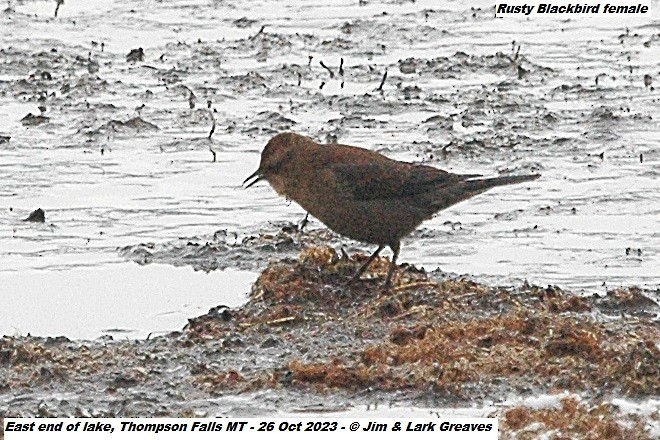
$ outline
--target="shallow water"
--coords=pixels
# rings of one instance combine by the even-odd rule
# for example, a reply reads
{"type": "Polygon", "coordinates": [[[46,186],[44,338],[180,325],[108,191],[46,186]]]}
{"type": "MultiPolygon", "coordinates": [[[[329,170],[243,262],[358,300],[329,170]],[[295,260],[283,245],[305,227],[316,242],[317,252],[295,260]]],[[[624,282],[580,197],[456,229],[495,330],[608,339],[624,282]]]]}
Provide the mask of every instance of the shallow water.
{"type": "MultiPolygon", "coordinates": [[[[375,149],[397,159],[423,162],[446,169],[487,174],[542,172],[540,181],[497,189],[438,214],[404,242],[401,261],[505,284],[528,282],[599,293],[618,285],[660,289],[660,127],[657,122],[660,46],[658,13],[615,20],[495,19],[489,2],[474,11],[460,2],[396,1],[358,3],[351,1],[316,2],[158,1],[135,2],[114,0],[93,3],[68,0],[53,19],[54,3],[43,1],[10,2],[10,8],[0,12],[0,135],[12,137],[0,145],[0,289],[4,301],[20,292],[34,304],[49,304],[52,319],[39,314],[21,315],[21,301],[12,315],[17,325],[0,317],[0,331],[90,337],[105,328],[130,328],[135,336],[182,326],[179,321],[163,324],[144,318],[163,312],[147,280],[157,276],[180,301],[166,310],[183,318],[218,302],[240,303],[249,289],[245,276],[228,269],[251,270],[253,279],[268,259],[287,254],[267,253],[253,260],[235,251],[245,237],[278,230],[282,223],[300,221],[304,211],[278,197],[265,183],[246,191],[239,184],[257,167],[261,147],[276,132],[293,129],[322,141],[333,140],[375,149]],[[74,287],[69,280],[89,270],[98,282],[115,277],[127,283],[111,293],[116,303],[131,304],[136,283],[148,291],[139,310],[127,307],[111,308],[103,325],[78,331],[82,321],[67,324],[69,306],[47,298],[48,289],[93,302],[89,286],[74,287]],[[143,262],[166,260],[175,266],[190,265],[190,254],[228,272],[212,275],[184,270],[120,264],[150,246],[159,250],[143,262]],[[38,206],[46,211],[46,224],[22,222],[38,206]],[[126,62],[128,51],[144,47],[145,61],[126,62]],[[216,243],[219,252],[197,256],[198,244],[216,243]],[[207,140],[212,123],[206,104],[210,99],[216,124],[212,140],[207,140]],[[40,104],[48,121],[21,121],[27,114],[40,115],[40,104]],[[376,91],[386,70],[388,74],[382,93],[376,91]],[[652,86],[644,85],[644,75],[651,75],[652,86]],[[333,72],[333,78],[318,62],[323,61],[333,72]],[[340,58],[346,74],[338,75],[340,58]]],[[[334,239],[336,247],[349,241],[334,239]]]]}
{"type": "Polygon", "coordinates": [[[64,335],[73,339],[93,339],[102,335],[110,335],[116,338],[142,338],[159,335],[183,328],[189,317],[199,315],[218,305],[233,307],[241,305],[237,292],[246,292],[253,281],[253,273],[229,269],[207,273],[194,272],[191,268],[154,264],[141,267],[132,263],[123,263],[107,264],[89,267],[58,270],[28,270],[12,273],[4,272],[0,274],[0,283],[11,288],[5,298],[5,311],[0,329],[3,334],[64,335]]]}

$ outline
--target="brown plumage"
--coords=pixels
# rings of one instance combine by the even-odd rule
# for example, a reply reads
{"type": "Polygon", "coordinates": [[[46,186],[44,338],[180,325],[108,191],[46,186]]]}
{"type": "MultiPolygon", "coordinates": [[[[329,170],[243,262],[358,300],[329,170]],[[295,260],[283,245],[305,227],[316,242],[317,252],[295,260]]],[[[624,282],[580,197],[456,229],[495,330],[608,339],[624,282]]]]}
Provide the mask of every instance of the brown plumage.
{"type": "Polygon", "coordinates": [[[416,227],[439,211],[496,186],[518,183],[535,179],[540,175],[508,176],[481,179],[479,174],[454,174],[429,166],[392,160],[376,152],[356,147],[338,144],[319,144],[307,137],[293,133],[283,133],[275,136],[268,142],[262,153],[259,168],[243,182],[249,187],[261,180],[267,180],[278,193],[294,201],[335,232],[356,240],[377,245],[377,249],[348,283],[358,279],[385,246],[389,246],[393,252],[392,262],[384,286],[389,289],[399,252],[401,239],[411,233],[416,227]]]}

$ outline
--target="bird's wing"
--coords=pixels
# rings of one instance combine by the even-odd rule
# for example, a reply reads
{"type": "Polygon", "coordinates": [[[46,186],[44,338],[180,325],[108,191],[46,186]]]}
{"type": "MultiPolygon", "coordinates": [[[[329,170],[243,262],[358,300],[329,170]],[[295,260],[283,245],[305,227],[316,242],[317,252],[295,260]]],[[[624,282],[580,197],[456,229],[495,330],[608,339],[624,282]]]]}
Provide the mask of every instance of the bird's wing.
{"type": "Polygon", "coordinates": [[[413,196],[435,190],[480,175],[463,175],[450,173],[430,166],[390,161],[374,163],[364,163],[336,164],[331,166],[331,171],[335,180],[346,196],[355,200],[367,200],[385,198],[400,198],[413,196]]]}

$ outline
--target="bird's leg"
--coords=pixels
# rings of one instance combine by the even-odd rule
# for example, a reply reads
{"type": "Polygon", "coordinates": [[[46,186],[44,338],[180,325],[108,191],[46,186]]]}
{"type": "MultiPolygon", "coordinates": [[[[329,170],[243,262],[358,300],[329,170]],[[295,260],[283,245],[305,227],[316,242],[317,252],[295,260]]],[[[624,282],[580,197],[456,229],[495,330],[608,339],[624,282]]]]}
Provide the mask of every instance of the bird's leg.
{"type": "Polygon", "coordinates": [[[376,250],[359,269],[355,274],[344,286],[347,286],[358,280],[362,274],[366,271],[368,267],[379,254],[382,250],[384,246],[380,245],[376,250]]]}
{"type": "Polygon", "coordinates": [[[390,291],[392,278],[397,266],[396,261],[398,257],[400,249],[400,243],[398,242],[393,245],[389,245],[393,252],[393,255],[384,286],[385,292],[390,291]]]}
{"type": "Polygon", "coordinates": [[[301,222],[299,226],[298,225],[298,230],[299,232],[303,232],[303,230],[308,223],[309,221],[308,222],[309,213],[307,212],[304,218],[301,222]]]}

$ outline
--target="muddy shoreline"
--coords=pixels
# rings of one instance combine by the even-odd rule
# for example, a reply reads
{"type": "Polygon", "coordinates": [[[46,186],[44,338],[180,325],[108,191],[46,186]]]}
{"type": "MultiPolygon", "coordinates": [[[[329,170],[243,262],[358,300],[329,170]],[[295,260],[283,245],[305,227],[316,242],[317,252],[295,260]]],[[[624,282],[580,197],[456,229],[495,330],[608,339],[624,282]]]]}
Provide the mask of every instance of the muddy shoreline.
{"type": "Polygon", "coordinates": [[[157,416],[194,417],[275,415],[285,413],[338,413],[371,406],[439,408],[493,406],[491,413],[501,417],[503,436],[532,429],[558,430],[575,434],[614,433],[613,438],[649,438],[649,423],[658,423],[657,413],[644,417],[622,413],[611,401],[615,396],[641,402],[660,395],[660,326],[657,321],[658,305],[637,288],[613,290],[606,296],[579,297],[554,286],[492,287],[462,278],[442,279],[410,265],[399,266],[393,291],[384,294],[380,285],[389,262],[380,257],[357,285],[345,289],[342,285],[367,257],[363,254],[344,255],[328,247],[308,247],[296,258],[270,262],[251,290],[249,303],[234,309],[220,305],[191,320],[182,331],[146,340],[120,340],[71,341],[66,338],[6,337],[0,339],[0,401],[6,416],[84,416],[107,417],[157,416]],[[510,405],[506,397],[556,395],[558,407],[538,408],[510,405]]]}
{"type": "MultiPolygon", "coordinates": [[[[230,235],[269,230],[269,222],[291,221],[302,210],[282,202],[267,186],[241,191],[240,182],[256,168],[259,152],[274,133],[292,130],[322,142],[335,141],[376,150],[396,159],[423,163],[456,172],[488,175],[541,173],[543,177],[530,189],[515,188],[498,190],[445,211],[418,230],[402,257],[414,264],[474,275],[494,285],[525,280],[599,293],[619,285],[658,289],[658,180],[657,73],[658,47],[654,16],[625,22],[540,20],[533,29],[525,20],[495,19],[491,3],[433,5],[433,1],[322,2],[306,8],[294,2],[248,5],[231,1],[201,3],[195,7],[179,1],[141,3],[106,0],[92,11],[82,0],[67,1],[55,20],[50,2],[29,0],[13,3],[0,14],[0,179],[0,253],[4,271],[59,270],[116,263],[116,249],[150,243],[159,248],[180,237],[183,243],[222,228],[230,235]],[[45,209],[47,221],[39,226],[21,221],[37,208],[45,209]]],[[[244,263],[239,259],[218,266],[244,263]]]]}
{"type": "MultiPolygon", "coordinates": [[[[400,414],[408,410],[500,416],[503,438],[537,438],[545,434],[575,438],[647,438],[660,436],[658,325],[660,231],[658,88],[660,50],[657,14],[604,21],[587,19],[495,17],[492,3],[390,0],[279,2],[144,0],[65,1],[55,15],[52,1],[12,0],[0,12],[0,285],[16,316],[0,321],[8,335],[0,339],[0,414],[28,416],[247,416],[287,414],[400,414]],[[257,166],[261,149],[273,134],[291,129],[322,142],[339,142],[373,149],[399,160],[419,162],[460,173],[543,175],[533,186],[496,190],[443,212],[416,230],[404,244],[395,290],[385,296],[378,289],[387,261],[379,260],[360,284],[345,290],[341,285],[371,249],[331,234],[316,223],[302,236],[290,225],[305,214],[264,185],[245,192],[239,185],[257,166]],[[56,319],[71,320],[72,291],[98,305],[104,300],[124,307],[101,309],[113,329],[151,331],[146,319],[136,325],[118,322],[134,308],[136,292],[148,312],[194,317],[178,332],[138,339],[121,335],[90,340],[27,337],[56,319]],[[239,268],[260,279],[225,302],[211,279],[191,287],[196,277],[239,268]],[[149,286],[183,277],[174,268],[189,268],[190,290],[172,307],[157,309],[166,301],[149,286]],[[70,274],[85,279],[93,268],[100,286],[113,271],[115,287],[94,298],[94,288],[72,288],[70,274]],[[202,295],[218,305],[208,313],[199,312],[202,295]],[[44,222],[22,221],[38,208],[44,209],[44,222]],[[37,280],[33,298],[20,289],[29,278],[37,280]]],[[[91,311],[78,318],[95,321],[91,311]]]]}

